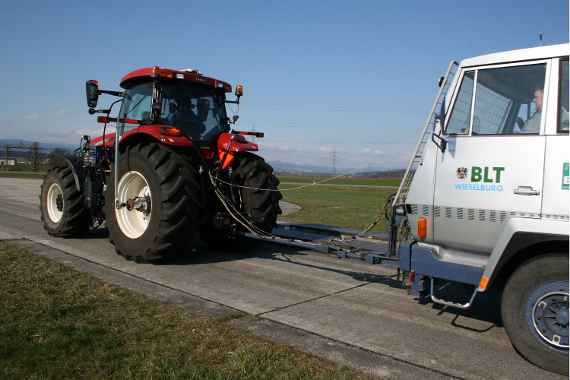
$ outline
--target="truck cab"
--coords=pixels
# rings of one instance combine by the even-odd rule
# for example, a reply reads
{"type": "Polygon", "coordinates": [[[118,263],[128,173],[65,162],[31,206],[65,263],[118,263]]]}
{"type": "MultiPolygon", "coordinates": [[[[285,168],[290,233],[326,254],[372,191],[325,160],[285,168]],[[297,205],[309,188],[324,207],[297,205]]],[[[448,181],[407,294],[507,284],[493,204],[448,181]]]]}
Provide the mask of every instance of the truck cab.
{"type": "Polygon", "coordinates": [[[404,209],[414,243],[401,249],[402,266],[417,274],[416,283],[428,292],[434,302],[467,309],[478,294],[493,287],[502,293],[502,317],[513,344],[528,360],[558,372],[568,373],[568,225],[570,207],[568,57],[570,50],[568,43],[490,54],[451,63],[404,179],[396,197],[395,205],[404,209]],[[437,291],[449,282],[465,284],[474,287],[470,297],[462,302],[447,301],[437,291]]]}

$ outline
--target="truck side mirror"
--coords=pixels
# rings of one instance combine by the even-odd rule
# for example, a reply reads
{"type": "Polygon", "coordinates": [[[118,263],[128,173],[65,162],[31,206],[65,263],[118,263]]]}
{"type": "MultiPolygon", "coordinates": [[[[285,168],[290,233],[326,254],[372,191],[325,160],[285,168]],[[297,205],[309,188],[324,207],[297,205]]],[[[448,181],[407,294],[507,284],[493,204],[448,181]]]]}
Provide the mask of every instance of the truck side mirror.
{"type": "Polygon", "coordinates": [[[86,83],[86,92],[87,104],[90,109],[94,108],[97,106],[98,98],[100,94],[98,83],[96,80],[88,80],[86,83]]]}
{"type": "Polygon", "coordinates": [[[435,119],[434,128],[431,140],[441,151],[443,153],[444,153],[447,147],[447,141],[445,138],[441,137],[443,130],[441,119],[437,118],[435,119]]]}

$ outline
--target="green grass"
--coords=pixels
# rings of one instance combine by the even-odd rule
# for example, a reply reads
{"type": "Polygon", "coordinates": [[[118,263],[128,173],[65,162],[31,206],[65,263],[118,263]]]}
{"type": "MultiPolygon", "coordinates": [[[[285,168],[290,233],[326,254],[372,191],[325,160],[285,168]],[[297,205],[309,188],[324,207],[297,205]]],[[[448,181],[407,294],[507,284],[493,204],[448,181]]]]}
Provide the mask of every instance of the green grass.
{"type": "Polygon", "coordinates": [[[19,248],[0,242],[0,378],[7,379],[258,379],[363,379],[364,375],[284,346],[254,337],[229,325],[228,317],[216,318],[191,315],[174,305],[160,303],[129,291],[106,284],[88,275],[31,254],[19,248]]]}
{"type": "Polygon", "coordinates": [[[2,177],[17,178],[38,178],[42,179],[45,174],[44,172],[39,172],[17,171],[0,171],[0,178],[2,177]]]}
{"type": "MultiPolygon", "coordinates": [[[[297,191],[283,191],[284,200],[300,205],[302,209],[295,213],[282,217],[287,221],[303,223],[319,223],[351,228],[360,230],[364,228],[382,212],[387,197],[396,191],[388,189],[352,188],[328,186],[318,186],[301,189],[297,191]]],[[[372,231],[385,231],[387,227],[383,219],[372,231]]]]}
{"type": "MultiPolygon", "coordinates": [[[[378,178],[356,177],[348,177],[343,177],[337,178],[331,181],[327,181],[326,184],[361,185],[369,185],[392,186],[398,186],[400,182],[400,178],[378,178]]],[[[286,186],[287,183],[310,183],[325,180],[334,176],[327,177],[323,176],[302,176],[282,175],[278,175],[283,187],[284,188],[293,186],[286,186]]]]}

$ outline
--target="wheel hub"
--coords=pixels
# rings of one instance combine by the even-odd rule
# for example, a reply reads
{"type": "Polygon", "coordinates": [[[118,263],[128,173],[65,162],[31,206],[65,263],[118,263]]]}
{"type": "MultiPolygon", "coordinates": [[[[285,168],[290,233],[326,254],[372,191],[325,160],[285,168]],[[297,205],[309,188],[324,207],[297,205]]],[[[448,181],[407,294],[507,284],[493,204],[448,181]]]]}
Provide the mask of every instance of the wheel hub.
{"type": "Polygon", "coordinates": [[[47,193],[46,200],[46,209],[48,217],[52,223],[59,223],[63,217],[64,201],[63,196],[63,192],[59,184],[54,182],[50,186],[47,193]]]}
{"type": "Polygon", "coordinates": [[[117,187],[117,206],[115,210],[118,226],[125,235],[131,239],[135,239],[143,235],[149,225],[151,217],[151,193],[149,185],[145,178],[140,172],[134,171],[129,171],[122,176],[117,187]]]}
{"type": "Polygon", "coordinates": [[[538,299],[533,308],[532,314],[534,327],[539,336],[548,343],[557,347],[567,349],[569,344],[568,328],[569,326],[569,311],[568,294],[561,292],[552,292],[544,295],[538,299]]]}

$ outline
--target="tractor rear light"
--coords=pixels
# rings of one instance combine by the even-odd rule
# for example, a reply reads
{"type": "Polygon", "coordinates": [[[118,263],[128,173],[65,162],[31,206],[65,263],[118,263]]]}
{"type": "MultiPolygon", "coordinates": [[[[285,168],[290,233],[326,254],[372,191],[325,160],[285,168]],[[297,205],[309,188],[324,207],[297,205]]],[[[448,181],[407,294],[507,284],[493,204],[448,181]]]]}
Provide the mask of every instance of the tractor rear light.
{"type": "Polygon", "coordinates": [[[423,216],[419,218],[417,222],[417,234],[419,238],[423,240],[424,239],[427,237],[427,219],[423,216]]]}
{"type": "Polygon", "coordinates": [[[100,123],[106,124],[109,123],[109,117],[105,116],[98,116],[97,118],[97,122],[100,123]]]}
{"type": "Polygon", "coordinates": [[[161,134],[167,136],[172,136],[176,137],[183,136],[183,132],[178,128],[174,127],[161,127],[161,134]]]}

